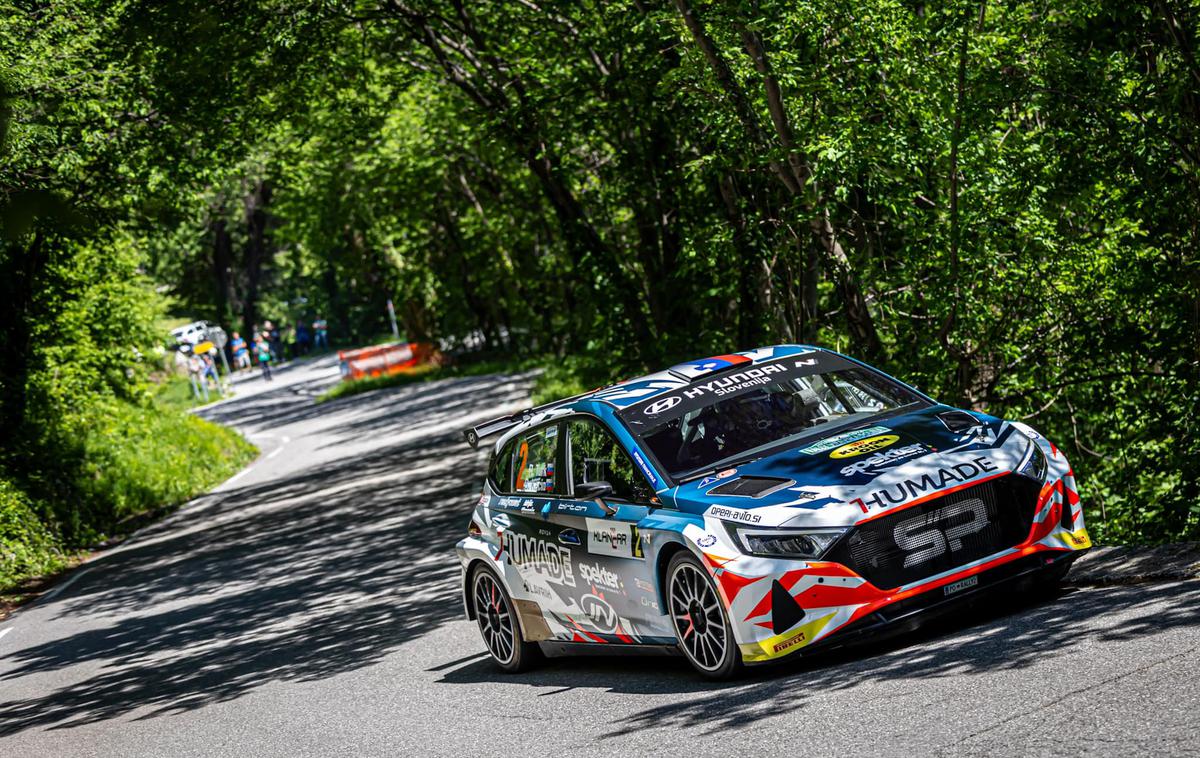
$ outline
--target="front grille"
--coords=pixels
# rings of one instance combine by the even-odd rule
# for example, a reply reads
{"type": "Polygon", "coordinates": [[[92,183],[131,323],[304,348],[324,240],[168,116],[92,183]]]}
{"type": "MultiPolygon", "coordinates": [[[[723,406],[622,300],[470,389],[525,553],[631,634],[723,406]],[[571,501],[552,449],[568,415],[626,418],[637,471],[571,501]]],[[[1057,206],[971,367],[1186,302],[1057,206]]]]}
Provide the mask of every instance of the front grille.
{"type": "Polygon", "coordinates": [[[1014,475],[1006,475],[897,512],[860,525],[849,532],[825,559],[845,564],[879,588],[890,589],[907,584],[962,566],[1018,544],[1026,539],[1031,529],[1038,489],[1036,482],[1014,475]]]}

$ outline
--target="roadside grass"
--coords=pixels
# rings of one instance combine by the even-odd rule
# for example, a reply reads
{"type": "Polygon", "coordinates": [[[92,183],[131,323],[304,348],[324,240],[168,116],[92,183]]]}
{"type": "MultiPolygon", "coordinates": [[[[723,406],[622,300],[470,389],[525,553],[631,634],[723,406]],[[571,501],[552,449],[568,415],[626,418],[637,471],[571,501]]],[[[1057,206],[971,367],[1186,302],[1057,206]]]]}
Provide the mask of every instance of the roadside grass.
{"type": "Polygon", "coordinates": [[[32,598],[58,574],[76,564],[98,546],[124,538],[139,527],[229,478],[257,455],[257,449],[234,431],[205,421],[166,403],[139,405],[113,399],[96,407],[79,429],[80,441],[75,449],[63,452],[60,460],[49,461],[38,476],[51,482],[19,477],[0,469],[0,619],[6,614],[6,609],[32,598]]]}
{"type": "MultiPolygon", "coordinates": [[[[194,397],[189,379],[185,376],[171,375],[155,387],[154,402],[162,407],[178,410],[185,410],[206,404],[202,399],[194,397]]],[[[215,393],[210,392],[211,398],[215,393]]]]}
{"type": "Polygon", "coordinates": [[[516,373],[538,368],[538,363],[532,360],[514,361],[496,361],[492,360],[442,366],[423,365],[398,373],[349,381],[342,381],[317,397],[315,402],[321,403],[376,390],[455,377],[476,376],[499,373],[516,373]]]}
{"type": "Polygon", "coordinates": [[[426,365],[395,374],[352,381],[343,381],[316,398],[315,402],[321,403],[376,390],[457,377],[520,373],[528,371],[539,371],[532,390],[532,405],[539,405],[581,393],[608,383],[604,373],[595,363],[578,358],[561,358],[554,355],[513,360],[487,360],[441,366],[426,365]]]}

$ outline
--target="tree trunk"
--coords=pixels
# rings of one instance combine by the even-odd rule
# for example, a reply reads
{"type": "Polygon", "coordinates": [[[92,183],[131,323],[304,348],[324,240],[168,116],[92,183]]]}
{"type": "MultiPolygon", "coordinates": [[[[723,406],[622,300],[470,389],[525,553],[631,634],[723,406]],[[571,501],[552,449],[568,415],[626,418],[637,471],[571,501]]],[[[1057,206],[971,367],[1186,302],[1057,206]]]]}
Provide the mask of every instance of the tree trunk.
{"type": "Polygon", "coordinates": [[[267,208],[271,197],[271,188],[268,182],[262,179],[256,179],[252,188],[244,197],[245,221],[247,228],[247,242],[245,251],[243,268],[246,279],[242,316],[245,334],[253,335],[256,326],[259,322],[258,302],[264,267],[271,253],[267,234],[268,218],[267,208]]]}
{"type": "Polygon", "coordinates": [[[233,245],[226,220],[218,216],[209,221],[212,234],[212,265],[216,295],[217,322],[231,326],[239,309],[233,279],[233,245]]]}
{"type": "MultiPolygon", "coordinates": [[[[832,225],[823,193],[811,185],[811,170],[805,157],[796,149],[779,85],[771,70],[764,47],[756,34],[742,28],[741,33],[746,51],[762,78],[777,139],[786,152],[788,164],[786,168],[777,161],[770,161],[771,169],[791,195],[799,200],[805,215],[809,217],[809,227],[826,259],[826,268],[834,278],[839,293],[844,300],[848,331],[855,346],[869,358],[882,355],[882,345],[856,275],[832,225]]],[[[713,71],[716,79],[730,100],[736,115],[759,150],[768,151],[771,145],[751,107],[748,98],[688,0],[672,0],[713,71]]]]}

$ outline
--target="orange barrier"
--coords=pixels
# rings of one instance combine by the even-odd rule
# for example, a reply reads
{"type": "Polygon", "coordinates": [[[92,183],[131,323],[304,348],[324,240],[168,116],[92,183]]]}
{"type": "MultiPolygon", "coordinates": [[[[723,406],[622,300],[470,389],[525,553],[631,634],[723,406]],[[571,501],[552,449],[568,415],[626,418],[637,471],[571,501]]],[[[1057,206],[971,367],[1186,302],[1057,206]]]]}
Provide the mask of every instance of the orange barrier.
{"type": "Polygon", "coordinates": [[[355,350],[339,351],[338,355],[340,360],[343,380],[350,381],[365,378],[397,373],[428,363],[437,363],[438,355],[435,345],[427,343],[389,343],[355,350]]]}

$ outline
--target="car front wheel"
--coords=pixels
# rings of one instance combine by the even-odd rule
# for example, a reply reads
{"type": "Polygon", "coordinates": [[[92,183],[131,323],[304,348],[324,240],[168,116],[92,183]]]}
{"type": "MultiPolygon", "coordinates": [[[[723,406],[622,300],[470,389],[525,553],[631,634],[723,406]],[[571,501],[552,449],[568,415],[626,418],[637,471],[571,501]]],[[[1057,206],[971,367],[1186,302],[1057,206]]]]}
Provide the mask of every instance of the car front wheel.
{"type": "Polygon", "coordinates": [[[698,560],[688,553],[680,552],[673,557],[668,567],[668,602],[680,649],[694,667],[705,677],[716,680],[731,679],[742,667],[741,655],[733,638],[731,626],[712,580],[698,560]]]}

